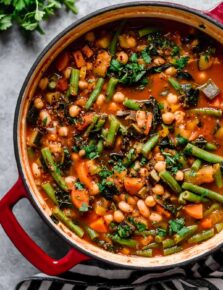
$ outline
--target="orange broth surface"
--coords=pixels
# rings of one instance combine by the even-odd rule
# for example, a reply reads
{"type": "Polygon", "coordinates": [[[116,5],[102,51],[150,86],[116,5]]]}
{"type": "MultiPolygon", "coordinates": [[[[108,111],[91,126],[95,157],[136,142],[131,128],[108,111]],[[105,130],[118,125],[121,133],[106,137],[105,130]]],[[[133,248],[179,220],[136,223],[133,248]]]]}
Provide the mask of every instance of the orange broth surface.
{"type": "Polygon", "coordinates": [[[211,38],[192,28],[178,23],[167,21],[136,20],[127,21],[120,31],[115,44],[113,32],[123,25],[117,22],[88,33],[76,41],[60,54],[42,77],[31,102],[27,118],[27,150],[30,164],[37,187],[52,209],[52,218],[55,222],[62,221],[79,236],[109,251],[125,255],[151,256],[172,254],[211,238],[223,228],[222,189],[223,139],[222,106],[223,74],[222,47],[211,38]],[[209,97],[201,88],[210,80],[212,88],[209,97]],[[185,188],[185,183],[201,188],[202,193],[193,188],[185,188]],[[200,108],[205,108],[207,112],[200,114],[195,111],[200,108]],[[206,189],[214,191],[213,198],[206,189]],[[196,159],[199,164],[197,168],[193,166],[196,159]],[[198,150],[198,156],[193,150],[198,150]],[[90,106],[86,105],[92,100],[90,106]]]}

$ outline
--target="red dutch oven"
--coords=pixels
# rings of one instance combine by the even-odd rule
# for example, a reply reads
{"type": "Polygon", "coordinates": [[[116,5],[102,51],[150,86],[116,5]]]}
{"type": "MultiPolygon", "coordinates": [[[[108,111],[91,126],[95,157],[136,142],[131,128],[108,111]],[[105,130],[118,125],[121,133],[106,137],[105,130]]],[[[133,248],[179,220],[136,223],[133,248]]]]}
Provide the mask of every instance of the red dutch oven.
{"type": "Polygon", "coordinates": [[[154,18],[174,20],[197,28],[214,38],[223,45],[223,3],[219,4],[215,9],[207,12],[202,12],[174,4],[159,2],[134,2],[113,6],[100,10],[85,17],[71,25],[56,37],[44,50],[37,59],[30,71],[24,83],[19,96],[15,113],[14,126],[14,143],[15,153],[19,174],[18,180],[8,193],[4,196],[0,202],[0,223],[9,237],[20,252],[36,267],[41,271],[50,275],[57,275],[68,270],[78,263],[91,257],[121,266],[126,267],[145,270],[158,270],[186,264],[204,256],[221,247],[223,243],[223,231],[219,233],[211,239],[205,242],[170,256],[149,258],[130,256],[126,256],[107,252],[79,238],[61,223],[57,224],[53,223],[50,217],[51,211],[41,195],[39,194],[31,174],[26,153],[25,130],[25,118],[28,106],[39,80],[50,64],[62,50],[86,32],[102,25],[125,18],[154,18]],[[12,211],[13,207],[22,198],[27,198],[49,226],[63,238],[65,242],[69,243],[71,247],[69,251],[63,258],[56,260],[50,257],[31,239],[18,222],[12,211]]]}

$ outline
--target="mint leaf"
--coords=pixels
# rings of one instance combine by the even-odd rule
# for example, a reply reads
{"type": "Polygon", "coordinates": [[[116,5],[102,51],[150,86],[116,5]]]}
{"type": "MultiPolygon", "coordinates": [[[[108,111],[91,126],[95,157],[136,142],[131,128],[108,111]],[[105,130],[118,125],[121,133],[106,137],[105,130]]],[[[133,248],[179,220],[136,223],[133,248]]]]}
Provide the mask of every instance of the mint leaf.
{"type": "Polygon", "coordinates": [[[12,26],[12,16],[10,15],[0,14],[0,29],[1,31],[6,30],[10,27],[12,26]]]}

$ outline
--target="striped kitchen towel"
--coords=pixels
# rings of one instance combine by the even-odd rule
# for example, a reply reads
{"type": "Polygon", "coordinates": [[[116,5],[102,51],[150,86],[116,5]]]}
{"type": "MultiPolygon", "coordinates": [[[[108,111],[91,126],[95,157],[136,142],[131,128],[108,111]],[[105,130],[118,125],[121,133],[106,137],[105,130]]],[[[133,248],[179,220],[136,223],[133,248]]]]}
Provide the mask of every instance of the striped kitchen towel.
{"type": "Polygon", "coordinates": [[[223,290],[223,249],[194,264],[188,265],[185,267],[178,267],[164,271],[152,272],[119,268],[98,261],[92,260],[82,263],[76,266],[71,270],[57,277],[48,276],[44,274],[38,274],[32,277],[24,279],[16,286],[15,290],[100,290],[142,290],[146,289],[153,290],[193,290],[197,289],[202,290],[223,290]]]}

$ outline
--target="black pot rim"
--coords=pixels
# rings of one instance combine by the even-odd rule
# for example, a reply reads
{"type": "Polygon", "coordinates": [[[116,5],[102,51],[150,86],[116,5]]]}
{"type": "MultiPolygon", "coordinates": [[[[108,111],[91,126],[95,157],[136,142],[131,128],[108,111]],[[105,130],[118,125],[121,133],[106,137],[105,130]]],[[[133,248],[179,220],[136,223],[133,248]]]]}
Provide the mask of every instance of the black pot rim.
{"type": "Polygon", "coordinates": [[[173,3],[163,2],[154,2],[140,1],[138,2],[129,2],[120,4],[112,5],[106,7],[95,11],[81,18],[70,25],[61,32],[54,37],[42,51],[37,58],[28,73],[19,94],[14,115],[13,137],[14,147],[14,152],[16,160],[19,173],[21,177],[26,190],[29,196],[30,200],[32,204],[46,224],[51,228],[69,245],[85,255],[107,263],[111,264],[120,268],[125,268],[146,271],[154,271],[168,269],[175,267],[184,266],[201,259],[214,252],[218,250],[222,246],[223,242],[214,248],[204,253],[199,255],[199,257],[194,257],[186,261],[180,262],[173,265],[158,266],[151,266],[143,267],[141,270],[139,266],[133,265],[126,265],[110,261],[105,258],[100,257],[82,248],[74,242],[73,242],[57,229],[57,227],[50,223],[48,218],[42,211],[39,204],[35,200],[29,187],[26,181],[25,177],[20,160],[18,141],[17,130],[19,123],[19,118],[20,106],[25,90],[30,78],[41,60],[51,47],[62,37],[70,31],[84,22],[94,17],[110,11],[128,7],[151,6],[164,7],[176,9],[182,11],[188,12],[195,15],[205,19],[223,30],[223,24],[220,23],[206,14],[202,12],[189,7],[173,3]]]}

